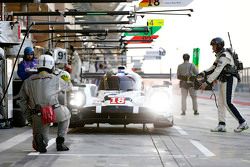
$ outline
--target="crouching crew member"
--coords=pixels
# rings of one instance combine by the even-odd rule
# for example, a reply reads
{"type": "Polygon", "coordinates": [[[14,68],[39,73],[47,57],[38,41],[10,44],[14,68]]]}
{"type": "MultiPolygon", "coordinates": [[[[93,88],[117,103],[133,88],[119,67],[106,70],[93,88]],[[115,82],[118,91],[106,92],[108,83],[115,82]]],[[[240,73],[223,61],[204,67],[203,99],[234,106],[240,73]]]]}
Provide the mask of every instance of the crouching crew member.
{"type": "Polygon", "coordinates": [[[58,128],[56,141],[56,145],[57,151],[66,151],[70,149],[64,144],[65,136],[67,132],[71,115],[70,112],[66,106],[59,104],[58,96],[59,92],[71,89],[70,84],[67,83],[59,77],[53,74],[53,71],[55,64],[53,57],[49,55],[41,55],[38,60],[38,73],[33,75],[25,80],[20,91],[21,101],[22,107],[26,108],[30,114],[29,121],[31,121],[33,132],[33,148],[37,151],[42,153],[47,152],[46,148],[48,144],[49,136],[49,129],[50,125],[49,123],[45,124],[44,123],[41,116],[40,110],[36,109],[36,106],[45,107],[43,106],[51,105],[55,113],[55,122],[58,123],[58,128]]]}

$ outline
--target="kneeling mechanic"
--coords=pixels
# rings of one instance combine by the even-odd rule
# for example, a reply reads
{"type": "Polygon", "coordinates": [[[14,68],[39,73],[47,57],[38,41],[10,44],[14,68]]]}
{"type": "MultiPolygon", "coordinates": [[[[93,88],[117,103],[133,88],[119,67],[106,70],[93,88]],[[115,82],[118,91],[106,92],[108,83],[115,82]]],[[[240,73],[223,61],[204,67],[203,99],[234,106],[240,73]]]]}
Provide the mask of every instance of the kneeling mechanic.
{"type": "Polygon", "coordinates": [[[50,123],[44,124],[40,112],[36,110],[36,106],[40,106],[43,107],[48,105],[52,106],[55,113],[55,122],[58,123],[58,128],[56,141],[56,145],[57,151],[68,151],[69,149],[64,143],[65,138],[68,128],[71,115],[67,107],[61,104],[59,104],[58,95],[61,91],[70,90],[72,85],[63,80],[58,76],[54,75],[53,72],[55,64],[53,57],[45,54],[40,56],[38,60],[38,73],[31,76],[25,80],[20,91],[20,95],[21,99],[20,103],[23,108],[29,112],[28,120],[31,122],[33,131],[33,148],[37,151],[43,153],[48,152],[46,148],[48,144],[49,138],[49,131],[50,123]]]}

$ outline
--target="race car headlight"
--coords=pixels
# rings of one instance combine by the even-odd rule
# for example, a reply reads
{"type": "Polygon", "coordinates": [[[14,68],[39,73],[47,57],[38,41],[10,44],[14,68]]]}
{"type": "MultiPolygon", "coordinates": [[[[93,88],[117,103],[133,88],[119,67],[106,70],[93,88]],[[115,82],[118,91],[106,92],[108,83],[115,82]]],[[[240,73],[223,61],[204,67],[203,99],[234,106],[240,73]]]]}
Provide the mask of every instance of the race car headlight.
{"type": "Polygon", "coordinates": [[[152,108],[153,111],[158,112],[164,112],[168,110],[170,106],[169,103],[170,105],[170,100],[169,95],[165,92],[160,92],[156,91],[158,92],[154,92],[151,96],[149,100],[148,106],[151,108],[152,108]]]}
{"type": "Polygon", "coordinates": [[[75,92],[73,93],[72,93],[70,97],[70,101],[69,104],[73,106],[80,107],[84,105],[85,103],[86,98],[85,100],[85,94],[82,92],[75,92]]]}

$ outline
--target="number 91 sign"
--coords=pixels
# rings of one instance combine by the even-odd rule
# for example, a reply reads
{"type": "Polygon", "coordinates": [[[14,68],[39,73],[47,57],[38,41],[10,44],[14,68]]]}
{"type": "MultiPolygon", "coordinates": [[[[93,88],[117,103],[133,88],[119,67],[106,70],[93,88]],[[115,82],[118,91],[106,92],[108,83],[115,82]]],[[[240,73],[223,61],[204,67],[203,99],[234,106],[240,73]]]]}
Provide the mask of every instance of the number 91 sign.
{"type": "Polygon", "coordinates": [[[57,64],[67,64],[67,54],[66,49],[59,48],[55,48],[54,51],[54,56],[56,65],[57,64]]]}

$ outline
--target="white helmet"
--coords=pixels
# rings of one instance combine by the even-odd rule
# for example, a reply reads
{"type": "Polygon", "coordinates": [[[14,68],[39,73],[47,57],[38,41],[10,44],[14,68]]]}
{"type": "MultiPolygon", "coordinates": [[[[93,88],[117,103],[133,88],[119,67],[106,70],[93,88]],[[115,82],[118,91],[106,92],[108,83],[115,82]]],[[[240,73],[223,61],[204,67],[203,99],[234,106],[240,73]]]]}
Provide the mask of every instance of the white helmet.
{"type": "Polygon", "coordinates": [[[43,55],[41,55],[38,60],[38,63],[37,68],[46,68],[51,70],[51,68],[52,70],[55,64],[54,58],[52,56],[45,54],[43,55]]]}

